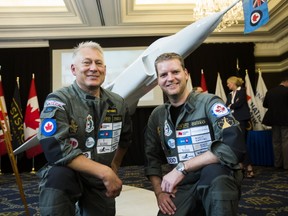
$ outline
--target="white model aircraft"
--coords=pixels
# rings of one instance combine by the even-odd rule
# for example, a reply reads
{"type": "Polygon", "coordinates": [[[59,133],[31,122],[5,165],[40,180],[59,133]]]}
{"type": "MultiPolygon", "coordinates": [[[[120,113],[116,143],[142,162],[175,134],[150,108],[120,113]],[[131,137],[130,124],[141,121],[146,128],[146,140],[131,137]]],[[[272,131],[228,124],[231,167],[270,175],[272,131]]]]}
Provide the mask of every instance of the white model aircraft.
{"type": "MultiPolygon", "coordinates": [[[[224,10],[199,20],[189,25],[173,35],[161,38],[152,43],[143,53],[112,82],[108,85],[103,87],[117,93],[124,98],[131,110],[133,110],[137,104],[139,99],[156,86],[157,82],[157,77],[154,65],[155,59],[161,54],[165,52],[174,52],[180,54],[185,58],[198,48],[220,23],[225,13],[235,6],[240,0],[236,0],[233,4],[224,10]]],[[[16,155],[39,144],[36,135],[14,150],[14,154],[16,155]]]]}

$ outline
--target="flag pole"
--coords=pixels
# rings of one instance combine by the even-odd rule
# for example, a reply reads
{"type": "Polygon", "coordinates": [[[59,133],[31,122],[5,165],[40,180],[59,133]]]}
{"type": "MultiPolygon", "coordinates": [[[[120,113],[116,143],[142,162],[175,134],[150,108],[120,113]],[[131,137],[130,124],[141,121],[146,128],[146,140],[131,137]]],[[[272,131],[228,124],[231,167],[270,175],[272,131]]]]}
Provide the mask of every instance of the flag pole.
{"type": "MultiPolygon", "coordinates": [[[[32,169],[30,173],[33,174],[35,174],[36,173],[35,168],[35,156],[33,156],[32,159],[32,169]]],[[[34,81],[35,77],[35,75],[33,72],[32,74],[32,78],[34,81]]]]}
{"type": "Polygon", "coordinates": [[[36,173],[34,165],[34,159],[35,157],[33,155],[32,160],[32,169],[30,173],[33,174],[35,174],[36,173]]]}
{"type": "MultiPolygon", "coordinates": [[[[24,205],[26,215],[28,216],[30,215],[29,212],[27,204],[26,199],[24,192],[22,183],[18,170],[17,165],[13,151],[11,141],[11,135],[9,131],[7,120],[8,119],[4,118],[4,127],[7,128],[7,131],[3,130],[5,143],[7,151],[11,164],[13,171],[15,175],[16,180],[20,194],[22,201],[24,205]]],[[[3,109],[2,101],[0,99],[0,108],[3,116],[5,116],[3,109]]]]}
{"type": "Polygon", "coordinates": [[[1,154],[0,156],[0,175],[2,175],[2,171],[1,166],[2,168],[1,158],[1,154]]]}

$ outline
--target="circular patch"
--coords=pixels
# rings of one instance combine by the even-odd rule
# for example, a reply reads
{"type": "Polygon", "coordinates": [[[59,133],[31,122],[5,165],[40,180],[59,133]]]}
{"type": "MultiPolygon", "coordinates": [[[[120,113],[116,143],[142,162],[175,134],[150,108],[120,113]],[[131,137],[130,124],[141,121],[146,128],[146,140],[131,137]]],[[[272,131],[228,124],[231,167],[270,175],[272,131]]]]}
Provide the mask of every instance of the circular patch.
{"type": "Polygon", "coordinates": [[[168,142],[168,146],[171,148],[175,148],[175,139],[169,139],[168,142]]]}
{"type": "Polygon", "coordinates": [[[77,148],[78,146],[78,140],[74,138],[70,138],[69,144],[70,143],[72,145],[73,149],[77,148]]]}
{"type": "Polygon", "coordinates": [[[57,128],[56,121],[57,120],[53,119],[47,118],[48,119],[44,119],[41,124],[41,133],[46,136],[51,136],[55,133],[57,128]]]}
{"type": "Polygon", "coordinates": [[[92,137],[88,137],[85,143],[85,144],[87,148],[91,148],[95,145],[95,141],[92,137]]]}
{"type": "Polygon", "coordinates": [[[260,21],[262,17],[262,13],[263,15],[262,11],[258,10],[257,10],[253,11],[253,12],[250,17],[250,23],[252,26],[256,26],[260,21]]]}
{"type": "Polygon", "coordinates": [[[213,115],[217,117],[221,117],[226,115],[229,114],[229,109],[228,111],[227,107],[220,103],[217,103],[213,105],[211,110],[212,114],[213,115]]]}

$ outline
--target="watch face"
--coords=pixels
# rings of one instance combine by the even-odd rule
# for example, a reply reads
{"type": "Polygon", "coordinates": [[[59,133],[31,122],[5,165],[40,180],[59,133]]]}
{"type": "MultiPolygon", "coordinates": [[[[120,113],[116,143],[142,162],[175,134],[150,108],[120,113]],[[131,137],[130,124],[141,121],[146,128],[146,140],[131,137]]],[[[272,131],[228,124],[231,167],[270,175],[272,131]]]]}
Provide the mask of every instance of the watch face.
{"type": "Polygon", "coordinates": [[[185,166],[183,162],[181,162],[177,164],[176,169],[176,170],[180,172],[184,175],[187,175],[189,173],[185,170],[185,166]]]}
{"type": "Polygon", "coordinates": [[[184,171],[185,168],[183,163],[181,162],[177,164],[176,169],[179,171],[184,171]]]}

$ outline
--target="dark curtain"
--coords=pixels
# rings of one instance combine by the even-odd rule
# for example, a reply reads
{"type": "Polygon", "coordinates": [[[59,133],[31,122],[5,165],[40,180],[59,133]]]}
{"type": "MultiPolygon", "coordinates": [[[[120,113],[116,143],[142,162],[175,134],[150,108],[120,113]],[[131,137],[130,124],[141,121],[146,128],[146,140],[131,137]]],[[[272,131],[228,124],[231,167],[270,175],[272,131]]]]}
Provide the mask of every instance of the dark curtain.
{"type": "MultiPolygon", "coordinates": [[[[9,112],[10,107],[16,83],[16,78],[19,77],[19,88],[22,110],[23,118],[25,113],[32,76],[33,72],[35,75],[35,83],[38,99],[40,109],[42,109],[45,98],[50,91],[51,87],[51,76],[50,61],[49,48],[13,48],[11,49],[0,49],[0,53],[1,77],[5,100],[7,108],[7,112],[9,112]]],[[[32,161],[23,156],[17,158],[17,164],[19,172],[26,171],[31,171],[32,167],[32,161]]],[[[1,169],[3,173],[12,171],[10,161],[7,155],[1,156],[1,169]]],[[[35,158],[35,168],[38,169],[45,163],[43,153],[35,158]]]]}
{"type": "Polygon", "coordinates": [[[217,74],[219,71],[223,84],[224,89],[228,94],[229,90],[226,86],[226,80],[231,76],[240,76],[244,81],[245,75],[245,70],[247,70],[249,75],[250,80],[253,87],[255,87],[255,68],[254,47],[254,43],[222,43],[218,44],[203,44],[196,50],[190,55],[186,58],[185,63],[186,67],[190,73],[192,80],[193,86],[200,86],[201,74],[201,69],[203,69],[208,90],[209,93],[215,93],[217,74]],[[237,62],[237,58],[240,70],[238,71],[236,66],[237,62]]]}

